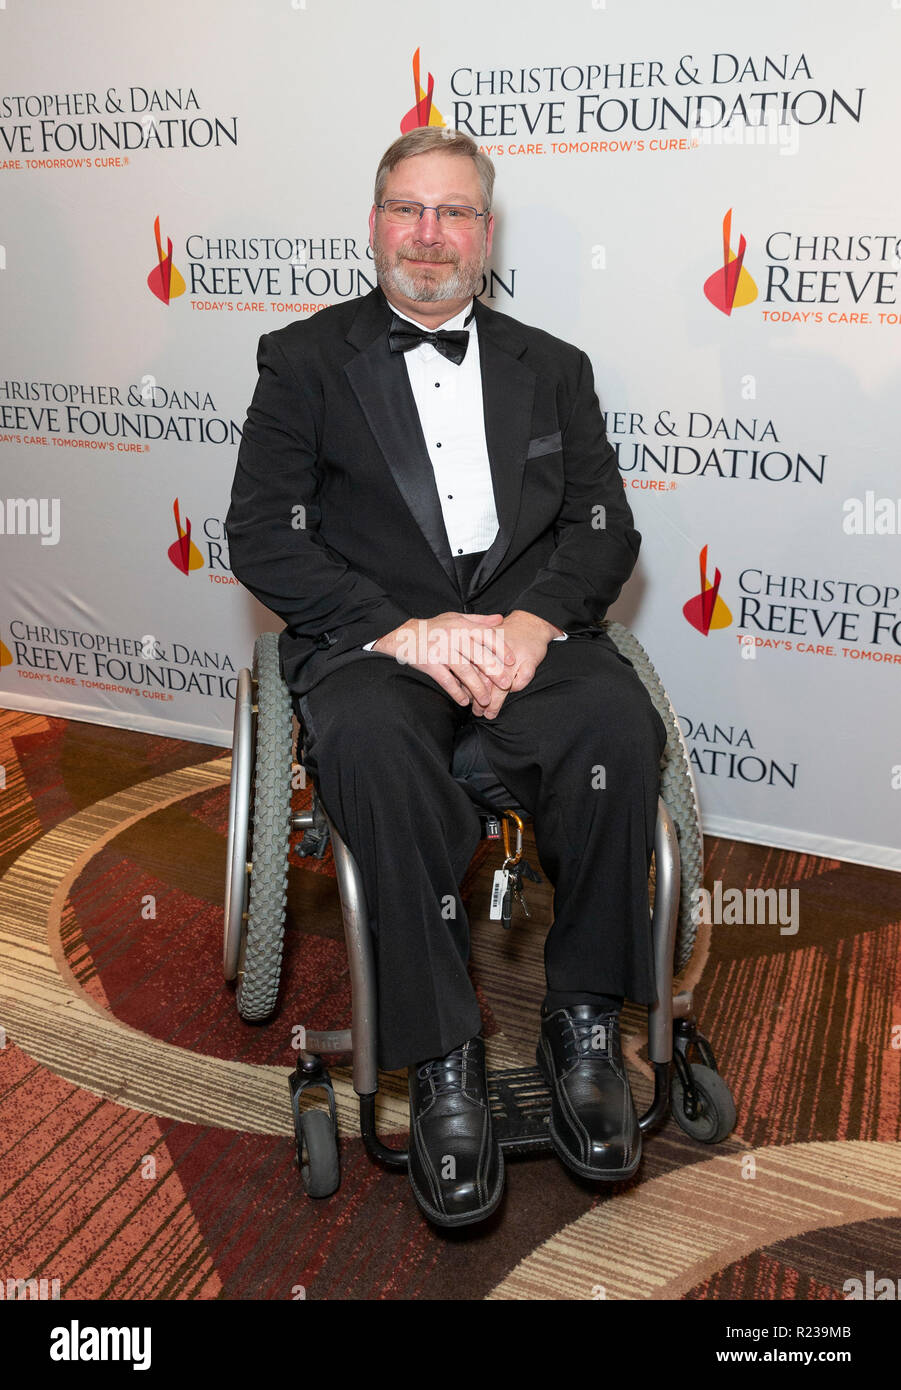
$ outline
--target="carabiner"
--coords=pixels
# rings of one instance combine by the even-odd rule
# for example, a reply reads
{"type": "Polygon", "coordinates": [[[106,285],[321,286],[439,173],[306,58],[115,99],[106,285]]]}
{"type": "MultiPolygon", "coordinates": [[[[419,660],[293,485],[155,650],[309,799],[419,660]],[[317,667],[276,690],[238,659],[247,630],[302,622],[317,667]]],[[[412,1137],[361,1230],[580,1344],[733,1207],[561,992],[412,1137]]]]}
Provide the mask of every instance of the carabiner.
{"type": "Polygon", "coordinates": [[[508,809],[503,812],[502,831],[506,862],[504,867],[517,865],[522,857],[523,819],[514,811],[508,809]],[[515,854],[511,854],[510,847],[510,840],[507,819],[514,821],[516,828],[516,849],[515,854]]]}

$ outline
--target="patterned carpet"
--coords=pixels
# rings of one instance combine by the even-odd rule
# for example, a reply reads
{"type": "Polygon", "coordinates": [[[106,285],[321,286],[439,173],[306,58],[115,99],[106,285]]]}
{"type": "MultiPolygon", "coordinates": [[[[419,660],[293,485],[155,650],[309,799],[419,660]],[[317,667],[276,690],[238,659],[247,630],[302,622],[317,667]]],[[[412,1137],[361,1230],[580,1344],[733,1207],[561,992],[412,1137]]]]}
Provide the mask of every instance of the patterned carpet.
{"type": "MultiPolygon", "coordinates": [[[[842,1300],[846,1280],[901,1274],[901,898],[898,874],[723,840],[707,839],[707,885],[799,889],[800,930],[784,936],[775,925],[704,927],[684,980],[737,1103],[737,1131],[716,1148],[692,1142],[672,1121],[647,1141],[641,1170],[632,1182],[600,1191],[565,1171],[551,1154],[508,1162],[507,1198],[483,1227],[440,1234],[422,1221],[404,1175],[385,1172],[365,1156],[347,1067],[333,1069],[341,1126],[342,1185],[332,1199],[306,1200],[293,1160],[287,1076],[293,1064],[292,1028],[349,1025],[351,1003],[332,859],[292,864],[283,1003],[266,1027],[241,1024],[219,966],[229,759],[210,747],[16,712],[1,712],[0,763],[6,773],[0,823],[0,1278],[58,1279],[63,1299],[528,1299],[842,1300]]],[[[474,967],[492,1065],[532,1065],[542,987],[541,948],[552,902],[547,884],[530,890],[531,922],[502,933],[486,914],[496,849],[483,843],[467,876],[464,893],[474,925],[474,967]]],[[[638,1011],[629,1009],[625,1029],[633,1091],[642,1106],[652,1094],[638,1011]]],[[[384,1076],[379,1127],[401,1144],[406,1123],[405,1076],[384,1076]]]]}

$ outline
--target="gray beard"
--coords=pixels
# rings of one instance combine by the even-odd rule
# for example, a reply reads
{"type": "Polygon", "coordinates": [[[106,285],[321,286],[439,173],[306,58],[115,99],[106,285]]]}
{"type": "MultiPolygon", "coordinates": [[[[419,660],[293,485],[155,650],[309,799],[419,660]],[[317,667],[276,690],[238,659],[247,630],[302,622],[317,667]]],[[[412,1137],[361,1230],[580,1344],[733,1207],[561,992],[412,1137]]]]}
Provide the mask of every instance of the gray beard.
{"type": "Polygon", "coordinates": [[[438,302],[474,296],[480,291],[484,268],[484,256],[477,257],[475,261],[457,263],[452,272],[442,281],[425,281],[420,274],[406,270],[403,264],[395,264],[380,248],[374,248],[374,263],[379,284],[384,288],[392,289],[412,301],[424,303],[438,302]]]}

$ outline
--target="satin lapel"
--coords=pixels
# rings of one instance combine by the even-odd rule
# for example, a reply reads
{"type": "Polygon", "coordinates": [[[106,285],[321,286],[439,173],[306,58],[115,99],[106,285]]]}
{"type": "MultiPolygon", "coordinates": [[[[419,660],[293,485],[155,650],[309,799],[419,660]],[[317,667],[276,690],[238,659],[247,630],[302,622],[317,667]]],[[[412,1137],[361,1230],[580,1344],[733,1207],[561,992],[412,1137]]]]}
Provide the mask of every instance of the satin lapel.
{"type": "Polygon", "coordinates": [[[376,319],[368,307],[363,322],[378,329],[378,336],[364,347],[359,329],[351,338],[362,350],[344,369],[372,432],[410,512],[425,536],[438,561],[456,589],[457,581],[434,476],[403,357],[390,352],[383,329],[387,321],[380,316],[376,319]]]}
{"type": "Polygon", "coordinates": [[[514,533],[520,509],[526,458],[530,436],[536,377],[519,359],[527,346],[512,323],[496,316],[476,300],[485,429],[499,526],[497,535],[473,575],[469,590],[470,596],[485,585],[506,555],[514,533]]]}

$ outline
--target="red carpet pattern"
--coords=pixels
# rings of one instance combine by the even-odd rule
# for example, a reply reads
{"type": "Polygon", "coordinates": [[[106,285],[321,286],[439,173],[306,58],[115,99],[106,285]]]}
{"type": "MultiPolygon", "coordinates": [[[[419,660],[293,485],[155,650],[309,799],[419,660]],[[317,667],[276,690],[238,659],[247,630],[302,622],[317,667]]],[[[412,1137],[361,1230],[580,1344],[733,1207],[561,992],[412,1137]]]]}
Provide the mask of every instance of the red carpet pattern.
{"type": "MultiPolygon", "coordinates": [[[[292,863],[284,982],[279,1013],[266,1027],[241,1024],[219,966],[228,789],[226,755],[209,747],[8,711],[0,716],[0,761],[7,771],[0,805],[0,1095],[0,1277],[59,1279],[63,1299],[591,1299],[601,1284],[610,1298],[841,1300],[847,1279],[901,1275],[901,1054],[893,1028],[901,1021],[901,899],[897,874],[733,842],[708,840],[706,883],[799,889],[798,933],[781,936],[778,926],[714,926],[702,935],[688,971],[698,1017],[737,1100],[737,1132],[715,1149],[694,1143],[671,1121],[649,1140],[634,1182],[599,1191],[565,1171],[552,1155],[509,1162],[505,1203],[482,1228],[439,1234],[422,1221],[405,1177],[378,1169],[362,1150],[346,1065],[334,1067],[342,1126],[342,1185],[330,1200],[305,1200],[294,1163],[287,1081],[294,1026],[340,1027],[350,1022],[350,993],[332,859],[292,863]]],[[[534,921],[505,934],[487,919],[488,890],[497,853],[485,843],[476,855],[463,887],[474,927],[474,973],[494,1064],[531,1064],[541,992],[541,945],[552,907],[547,884],[530,893],[534,921]]],[[[651,1089],[641,1045],[642,1012],[627,1010],[627,1046],[636,1100],[646,1105],[651,1089]]],[[[386,1075],[380,1115],[386,1136],[403,1143],[405,1078],[386,1075]]]]}

